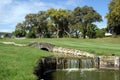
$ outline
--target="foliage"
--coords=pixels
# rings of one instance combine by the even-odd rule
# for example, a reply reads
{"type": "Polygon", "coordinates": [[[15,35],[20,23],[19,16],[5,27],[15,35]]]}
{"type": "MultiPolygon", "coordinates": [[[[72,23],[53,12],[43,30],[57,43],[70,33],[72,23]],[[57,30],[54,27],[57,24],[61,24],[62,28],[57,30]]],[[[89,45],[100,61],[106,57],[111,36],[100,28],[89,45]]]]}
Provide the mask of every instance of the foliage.
{"type": "Polygon", "coordinates": [[[111,0],[111,1],[108,7],[109,8],[109,12],[106,16],[106,17],[108,20],[107,27],[109,31],[116,34],[117,35],[119,35],[120,33],[120,10],[119,12],[120,8],[120,0],[111,0]]]}
{"type": "MultiPolygon", "coordinates": [[[[73,12],[72,15],[72,19],[73,25],[76,25],[77,23],[81,23],[82,27],[81,25],[82,28],[83,38],[85,38],[87,34],[87,33],[91,32],[89,30],[93,28],[89,28],[90,26],[88,25],[90,25],[94,22],[98,21],[98,22],[102,21],[102,19],[99,13],[98,13],[91,7],[85,6],[81,8],[80,7],[76,7],[73,12]]],[[[75,27],[75,28],[79,29],[76,27],[75,27]]],[[[92,37],[92,34],[91,35],[92,37]]]]}
{"type": "Polygon", "coordinates": [[[96,31],[96,36],[97,38],[101,38],[105,37],[106,28],[105,30],[105,28],[99,29],[99,27],[96,31]]]}
{"type": "MultiPolygon", "coordinates": [[[[32,13],[26,15],[25,17],[25,21],[21,22],[23,23],[18,23],[16,26],[16,30],[22,30],[29,34],[32,34],[28,32],[30,32],[34,33],[36,37],[41,37],[45,38],[48,37],[46,38],[54,37],[54,35],[58,38],[68,37],[72,37],[70,36],[73,35],[78,38],[79,38],[79,35],[83,34],[83,38],[85,38],[85,37],[88,33],[90,34],[92,28],[88,28],[91,27],[88,25],[92,25],[93,22],[97,22],[98,20],[98,22],[102,21],[100,14],[95,11],[92,7],[85,6],[83,7],[77,7],[72,11],[65,9],[57,9],[51,8],[46,11],[40,11],[37,13],[32,14],[32,13]]],[[[90,38],[94,38],[91,36],[94,34],[89,35],[90,38]]]]}
{"type": "Polygon", "coordinates": [[[36,36],[34,32],[30,32],[25,36],[28,38],[36,38],[36,36]]]}
{"type": "Polygon", "coordinates": [[[8,33],[4,34],[5,39],[6,38],[9,38],[10,37],[9,33],[8,33]]]}
{"type": "Polygon", "coordinates": [[[16,30],[24,30],[25,31],[26,30],[26,26],[24,22],[22,23],[18,23],[16,26],[16,30]]]}
{"type": "Polygon", "coordinates": [[[90,24],[88,27],[87,32],[87,36],[90,38],[96,38],[97,36],[96,37],[96,32],[97,28],[95,24],[90,24]]]}
{"type": "Polygon", "coordinates": [[[36,14],[29,14],[25,16],[25,23],[28,31],[30,32],[34,32],[35,35],[39,37],[43,37],[42,36],[46,34],[44,33],[49,32],[47,30],[47,26],[46,21],[47,17],[44,11],[41,11],[36,14]]]}
{"type": "Polygon", "coordinates": [[[11,38],[12,37],[12,33],[2,32],[0,32],[0,38],[11,38]]]}
{"type": "Polygon", "coordinates": [[[47,11],[46,13],[54,23],[55,25],[55,27],[57,38],[62,37],[63,37],[63,34],[64,32],[69,33],[67,32],[68,30],[68,15],[67,17],[68,13],[67,15],[67,10],[63,10],[63,9],[56,10],[52,8],[48,10],[47,11]]]}
{"type": "Polygon", "coordinates": [[[16,28],[14,32],[12,33],[17,37],[25,37],[26,33],[26,27],[24,23],[18,23],[16,26],[16,28]]]}
{"type": "Polygon", "coordinates": [[[17,37],[25,37],[26,33],[24,30],[16,30],[12,33],[17,37]]]}
{"type": "Polygon", "coordinates": [[[85,6],[82,8],[83,16],[83,20],[82,20],[84,24],[83,31],[83,38],[87,37],[86,36],[87,31],[90,31],[88,30],[87,29],[91,23],[95,22],[99,21],[98,22],[102,21],[102,18],[99,13],[98,13],[91,7],[85,6]]]}

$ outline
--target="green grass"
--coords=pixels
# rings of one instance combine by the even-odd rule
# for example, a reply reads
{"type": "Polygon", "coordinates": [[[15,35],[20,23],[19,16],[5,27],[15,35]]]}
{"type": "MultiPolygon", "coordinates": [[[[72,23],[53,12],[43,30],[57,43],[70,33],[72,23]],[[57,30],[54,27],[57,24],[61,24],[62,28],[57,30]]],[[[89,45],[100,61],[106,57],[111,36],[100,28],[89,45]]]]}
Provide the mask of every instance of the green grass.
{"type": "Polygon", "coordinates": [[[11,45],[6,45],[0,44],[0,80],[36,80],[36,78],[33,74],[34,68],[37,62],[41,56],[49,56],[53,54],[47,53],[49,52],[41,51],[41,50],[30,47],[19,47],[11,45]]]}
{"type": "MultiPolygon", "coordinates": [[[[84,39],[86,40],[82,39],[78,39],[66,38],[55,39],[57,38],[45,39],[46,38],[42,39],[44,38],[36,39],[27,39],[21,40],[11,39],[7,39],[3,41],[12,41],[18,43],[22,43],[27,44],[33,42],[39,42],[37,41],[42,42],[46,42],[51,43],[57,46],[65,47],[70,48],[74,48],[80,50],[89,52],[93,54],[100,55],[108,55],[115,54],[119,56],[120,56],[120,37],[116,38],[112,38],[108,37],[108,38],[92,39],[84,39]]],[[[2,41],[4,40],[0,40],[0,42],[2,41]]]]}
{"type": "Polygon", "coordinates": [[[46,42],[54,44],[54,45],[63,47],[72,48],[80,50],[87,51],[94,54],[99,55],[110,55],[114,53],[115,54],[119,56],[120,56],[120,38],[111,38],[93,39],[79,39],[65,38],[55,39],[57,38],[51,39],[43,39],[39,38],[41,39],[25,39],[21,40],[15,39],[0,39],[0,80],[36,80],[36,78],[34,74],[33,75],[34,68],[36,65],[36,64],[40,57],[45,56],[49,56],[54,55],[49,52],[42,51],[36,48],[30,47],[20,47],[12,45],[6,45],[1,43],[7,41],[12,41],[17,43],[26,44],[33,42],[46,42]]]}

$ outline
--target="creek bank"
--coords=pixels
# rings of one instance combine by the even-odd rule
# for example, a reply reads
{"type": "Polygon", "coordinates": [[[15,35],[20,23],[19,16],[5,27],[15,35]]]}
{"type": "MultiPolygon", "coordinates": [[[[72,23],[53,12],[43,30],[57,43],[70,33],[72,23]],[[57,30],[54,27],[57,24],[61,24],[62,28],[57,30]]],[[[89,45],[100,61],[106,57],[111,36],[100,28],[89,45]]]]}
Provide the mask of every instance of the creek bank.
{"type": "Polygon", "coordinates": [[[106,69],[112,69],[119,70],[120,68],[120,57],[118,56],[113,55],[115,56],[100,56],[92,54],[87,52],[74,49],[67,48],[61,47],[56,47],[55,45],[48,43],[35,42],[30,45],[31,46],[32,46],[40,49],[45,48],[49,51],[50,51],[59,55],[63,55],[61,56],[65,58],[71,58],[69,59],[73,58],[77,58],[75,59],[80,58],[84,58],[82,57],[87,58],[92,58],[95,63],[94,63],[97,68],[106,69]]]}

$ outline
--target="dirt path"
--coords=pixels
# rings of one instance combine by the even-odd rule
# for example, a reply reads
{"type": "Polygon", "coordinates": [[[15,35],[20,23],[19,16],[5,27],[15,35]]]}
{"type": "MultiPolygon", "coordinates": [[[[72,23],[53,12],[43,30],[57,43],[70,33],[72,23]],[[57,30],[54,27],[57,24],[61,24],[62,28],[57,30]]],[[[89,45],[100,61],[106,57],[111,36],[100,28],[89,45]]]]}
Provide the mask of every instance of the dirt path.
{"type": "Polygon", "coordinates": [[[14,42],[1,42],[4,44],[11,44],[17,46],[28,46],[25,44],[18,44],[14,42]]]}

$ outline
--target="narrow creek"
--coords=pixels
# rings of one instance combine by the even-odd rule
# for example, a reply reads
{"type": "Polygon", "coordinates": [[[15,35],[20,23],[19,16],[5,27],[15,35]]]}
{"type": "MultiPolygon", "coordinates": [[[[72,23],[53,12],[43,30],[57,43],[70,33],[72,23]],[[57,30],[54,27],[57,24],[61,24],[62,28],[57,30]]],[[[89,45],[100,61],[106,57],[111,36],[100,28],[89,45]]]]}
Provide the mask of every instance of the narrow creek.
{"type": "Polygon", "coordinates": [[[98,69],[98,64],[96,64],[94,59],[90,58],[72,58],[56,57],[43,57],[39,62],[36,68],[35,67],[35,71],[34,73],[38,78],[38,80],[120,80],[120,71],[118,70],[114,70],[102,69],[98,69]]]}

